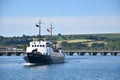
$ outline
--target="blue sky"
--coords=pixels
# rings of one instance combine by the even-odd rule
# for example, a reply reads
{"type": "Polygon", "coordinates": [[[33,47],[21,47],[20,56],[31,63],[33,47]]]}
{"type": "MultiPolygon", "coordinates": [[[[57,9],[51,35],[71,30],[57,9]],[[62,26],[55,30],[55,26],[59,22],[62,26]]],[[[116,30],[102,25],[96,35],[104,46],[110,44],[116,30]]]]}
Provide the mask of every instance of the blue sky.
{"type": "Polygon", "coordinates": [[[35,26],[39,19],[41,19],[44,24],[42,24],[42,35],[49,34],[46,29],[49,28],[50,22],[52,22],[53,23],[54,31],[53,33],[57,35],[58,33],[65,34],[86,34],[105,33],[120,33],[120,0],[0,0],[0,35],[5,36],[22,36],[23,34],[28,35],[36,35],[38,32],[38,30],[35,26]]]}

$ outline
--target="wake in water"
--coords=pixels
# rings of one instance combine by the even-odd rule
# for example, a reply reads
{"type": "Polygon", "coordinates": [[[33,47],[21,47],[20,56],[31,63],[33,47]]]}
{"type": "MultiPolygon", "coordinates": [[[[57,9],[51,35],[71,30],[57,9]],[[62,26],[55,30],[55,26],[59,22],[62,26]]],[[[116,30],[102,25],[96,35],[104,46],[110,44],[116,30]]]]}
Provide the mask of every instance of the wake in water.
{"type": "Polygon", "coordinates": [[[23,63],[24,67],[35,67],[42,66],[46,66],[46,64],[42,64],[30,63],[24,63],[24,65],[23,63]]]}
{"type": "Polygon", "coordinates": [[[23,63],[24,66],[32,66],[36,64],[33,63],[23,63]]]}

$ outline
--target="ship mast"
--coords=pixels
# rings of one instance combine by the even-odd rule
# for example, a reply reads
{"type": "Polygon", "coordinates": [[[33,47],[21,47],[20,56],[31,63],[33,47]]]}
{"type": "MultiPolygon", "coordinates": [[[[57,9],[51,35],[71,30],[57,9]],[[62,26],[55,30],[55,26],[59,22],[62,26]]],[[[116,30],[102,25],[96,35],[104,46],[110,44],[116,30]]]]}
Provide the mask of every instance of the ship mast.
{"type": "Polygon", "coordinates": [[[39,27],[39,33],[38,38],[39,36],[39,42],[41,39],[41,23],[42,25],[41,21],[40,19],[38,24],[36,24],[36,27],[39,27]]]}
{"type": "Polygon", "coordinates": [[[53,30],[52,26],[52,22],[50,25],[51,37],[51,43],[52,41],[52,28],[53,30]]]}
{"type": "Polygon", "coordinates": [[[50,29],[49,27],[50,31],[50,39],[52,43],[52,29],[53,31],[52,23],[50,23],[50,29]]]}

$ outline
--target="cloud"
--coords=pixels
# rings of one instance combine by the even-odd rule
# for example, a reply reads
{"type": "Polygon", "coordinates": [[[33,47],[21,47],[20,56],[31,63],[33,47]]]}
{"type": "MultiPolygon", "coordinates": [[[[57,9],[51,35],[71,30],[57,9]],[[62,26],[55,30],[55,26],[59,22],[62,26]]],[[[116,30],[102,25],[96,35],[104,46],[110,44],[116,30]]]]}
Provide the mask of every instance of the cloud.
{"type": "MultiPolygon", "coordinates": [[[[57,17],[42,17],[42,22],[45,24],[42,24],[42,33],[45,34],[49,34],[46,30],[49,26],[51,22],[53,23],[53,27],[55,28],[53,33],[56,34],[60,33],[65,34],[78,34],[87,33],[85,34],[94,33],[103,33],[110,32],[108,33],[116,32],[120,32],[119,29],[120,31],[120,16],[61,16],[57,17]]],[[[16,36],[16,35],[18,36],[24,34],[30,35],[34,35],[38,33],[38,31],[36,27],[35,29],[35,24],[39,22],[37,21],[41,18],[34,17],[11,17],[13,18],[7,17],[9,18],[0,18],[0,33],[1,35],[10,36],[16,36]]]]}

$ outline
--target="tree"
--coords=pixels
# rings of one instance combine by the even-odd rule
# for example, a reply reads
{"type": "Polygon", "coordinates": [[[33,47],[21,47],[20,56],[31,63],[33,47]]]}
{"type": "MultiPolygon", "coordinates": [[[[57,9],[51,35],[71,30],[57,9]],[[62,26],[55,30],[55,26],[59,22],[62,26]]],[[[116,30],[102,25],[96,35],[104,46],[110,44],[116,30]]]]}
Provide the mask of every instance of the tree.
{"type": "Polygon", "coordinates": [[[105,45],[104,43],[93,43],[92,45],[92,49],[104,49],[105,45]]]}
{"type": "Polygon", "coordinates": [[[1,41],[5,38],[3,36],[0,36],[0,41],[1,41]]]}

